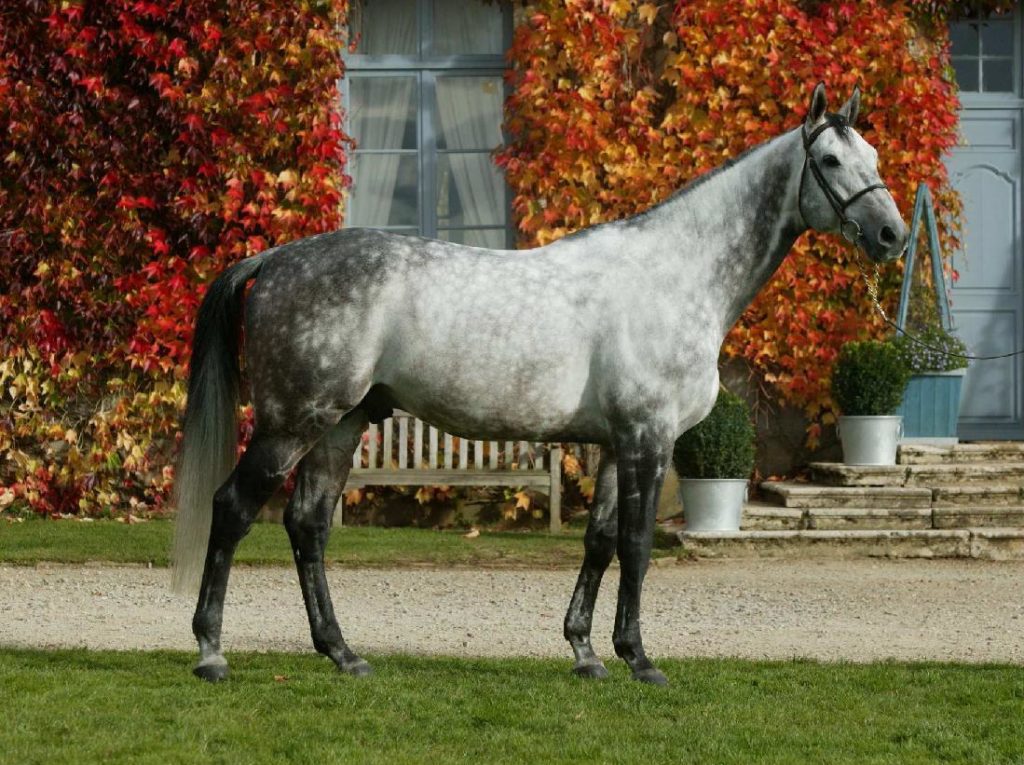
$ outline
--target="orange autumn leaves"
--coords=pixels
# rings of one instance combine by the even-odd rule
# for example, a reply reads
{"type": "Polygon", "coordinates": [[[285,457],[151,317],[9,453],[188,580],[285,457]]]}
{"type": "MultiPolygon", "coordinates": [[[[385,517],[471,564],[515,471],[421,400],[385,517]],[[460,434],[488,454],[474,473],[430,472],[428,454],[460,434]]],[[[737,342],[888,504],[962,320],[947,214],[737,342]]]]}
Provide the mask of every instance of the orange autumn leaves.
{"type": "MultiPolygon", "coordinates": [[[[879,149],[881,174],[908,219],[918,183],[928,183],[938,204],[941,234],[948,253],[958,239],[960,204],[949,183],[942,157],[956,143],[958,100],[949,65],[945,25],[922,25],[922,4],[882,1],[796,3],[779,0],[699,0],[657,4],[627,0],[540,0],[529,5],[513,40],[506,119],[511,141],[499,157],[515,195],[513,203],[523,244],[544,243],[586,226],[635,214],[667,197],[673,190],[755,145],[799,124],[811,86],[824,79],[835,104],[859,84],[864,93],[859,130],[879,149]]],[[[834,237],[808,234],[729,335],[725,355],[744,358],[781,398],[804,409],[812,421],[811,440],[832,409],[827,380],[839,347],[849,339],[884,335],[885,328],[869,301],[856,256],[834,237]]],[[[898,264],[883,271],[881,288],[891,309],[902,274],[898,264]]]]}

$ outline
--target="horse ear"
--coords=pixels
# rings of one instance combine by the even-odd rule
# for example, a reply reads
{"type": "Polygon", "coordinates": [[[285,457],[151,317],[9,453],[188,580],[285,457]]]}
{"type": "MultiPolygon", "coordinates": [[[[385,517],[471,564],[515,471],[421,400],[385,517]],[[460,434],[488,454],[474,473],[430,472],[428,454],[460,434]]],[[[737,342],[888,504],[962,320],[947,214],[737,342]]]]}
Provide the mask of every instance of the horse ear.
{"type": "Polygon", "coordinates": [[[861,94],[859,86],[855,86],[854,90],[850,98],[843,104],[838,113],[843,116],[850,125],[855,125],[859,111],[861,94]]]}
{"type": "Polygon", "coordinates": [[[826,91],[824,82],[819,82],[816,86],[811,96],[808,112],[805,122],[805,125],[808,130],[812,129],[823,117],[827,108],[827,102],[826,91]]]}

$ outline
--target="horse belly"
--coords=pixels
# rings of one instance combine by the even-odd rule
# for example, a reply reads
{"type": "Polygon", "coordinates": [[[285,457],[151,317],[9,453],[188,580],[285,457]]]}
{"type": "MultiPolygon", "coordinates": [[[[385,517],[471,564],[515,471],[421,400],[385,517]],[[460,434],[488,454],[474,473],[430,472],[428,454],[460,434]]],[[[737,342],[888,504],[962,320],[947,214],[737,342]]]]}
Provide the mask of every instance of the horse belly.
{"type": "Polygon", "coordinates": [[[470,352],[448,353],[436,346],[392,355],[387,364],[388,371],[379,378],[403,408],[454,435],[483,439],[572,440],[596,440],[603,431],[595,402],[589,401],[587,365],[578,359],[518,358],[488,348],[475,355],[470,352]]]}

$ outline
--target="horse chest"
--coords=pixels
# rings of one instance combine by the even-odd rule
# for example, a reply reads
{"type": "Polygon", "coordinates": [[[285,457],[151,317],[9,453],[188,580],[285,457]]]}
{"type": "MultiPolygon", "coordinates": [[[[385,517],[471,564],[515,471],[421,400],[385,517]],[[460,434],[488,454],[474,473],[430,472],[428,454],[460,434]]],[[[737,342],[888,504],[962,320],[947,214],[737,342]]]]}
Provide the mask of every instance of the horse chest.
{"type": "Polygon", "coordinates": [[[648,422],[667,434],[677,435],[705,417],[713,405],[718,389],[718,342],[706,335],[680,337],[673,333],[649,333],[624,332],[608,352],[600,356],[601,377],[604,382],[604,403],[613,419],[619,417],[648,422]]]}

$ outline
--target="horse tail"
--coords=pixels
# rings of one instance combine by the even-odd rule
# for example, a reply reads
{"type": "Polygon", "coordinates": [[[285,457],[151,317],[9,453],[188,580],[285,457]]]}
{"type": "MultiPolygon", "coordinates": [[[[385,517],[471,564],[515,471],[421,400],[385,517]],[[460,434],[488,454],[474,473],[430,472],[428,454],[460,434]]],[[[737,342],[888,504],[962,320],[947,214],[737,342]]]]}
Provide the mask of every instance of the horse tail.
{"type": "Polygon", "coordinates": [[[227,478],[235,465],[237,448],[237,411],[240,395],[239,339],[244,287],[261,269],[265,257],[265,253],[244,260],[230,267],[210,285],[199,309],[193,338],[186,407],[182,422],[183,440],[175,477],[172,502],[177,511],[172,558],[172,590],[188,595],[197,592],[202,574],[212,521],[214,494],[227,478]]]}

